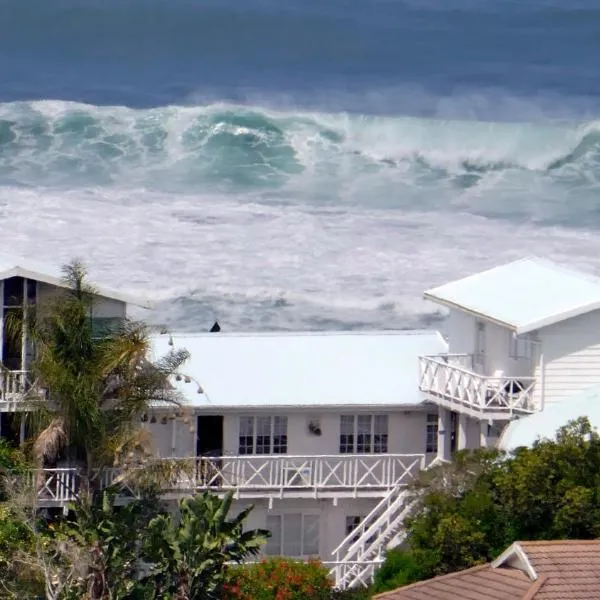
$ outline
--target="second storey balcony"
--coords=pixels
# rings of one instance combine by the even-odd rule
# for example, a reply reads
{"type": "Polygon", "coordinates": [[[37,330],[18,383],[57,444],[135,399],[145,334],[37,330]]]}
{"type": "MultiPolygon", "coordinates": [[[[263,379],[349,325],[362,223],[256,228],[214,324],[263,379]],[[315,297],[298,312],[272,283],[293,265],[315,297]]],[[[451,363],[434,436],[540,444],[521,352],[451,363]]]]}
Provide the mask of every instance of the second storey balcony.
{"type": "MultiPolygon", "coordinates": [[[[235,492],[235,497],[252,499],[313,498],[382,497],[394,487],[410,484],[425,465],[425,456],[421,454],[364,454],[358,455],[301,456],[277,455],[228,456],[182,459],[165,459],[156,462],[178,466],[173,474],[167,477],[163,485],[163,497],[176,499],[189,494],[209,490],[216,493],[235,492]]],[[[43,507],[62,506],[75,498],[80,486],[80,477],[77,468],[60,468],[38,471],[34,476],[38,504],[43,507]]],[[[99,473],[101,488],[116,484],[121,487],[123,497],[131,497],[135,493],[133,484],[122,481],[122,471],[112,467],[99,473]]]]}
{"type": "Polygon", "coordinates": [[[420,371],[419,388],[425,393],[428,400],[442,407],[481,419],[493,419],[504,420],[535,412],[535,408],[533,395],[536,382],[535,377],[514,377],[497,374],[490,376],[476,373],[470,369],[472,359],[471,355],[451,354],[424,356],[419,358],[420,371]]]}
{"type": "Polygon", "coordinates": [[[9,412],[23,409],[19,407],[19,403],[22,403],[31,386],[30,379],[30,372],[21,370],[10,370],[2,369],[0,372],[0,412],[9,412]]]}

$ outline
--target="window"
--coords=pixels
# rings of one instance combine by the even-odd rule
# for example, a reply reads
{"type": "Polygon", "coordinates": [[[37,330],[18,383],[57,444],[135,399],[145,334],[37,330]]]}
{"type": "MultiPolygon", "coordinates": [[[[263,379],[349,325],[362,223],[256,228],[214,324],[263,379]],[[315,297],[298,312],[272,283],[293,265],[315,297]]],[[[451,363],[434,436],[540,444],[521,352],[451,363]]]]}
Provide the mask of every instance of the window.
{"type": "Polygon", "coordinates": [[[239,417],[239,454],[241,455],[254,454],[254,417],[239,417]]]}
{"type": "Polygon", "coordinates": [[[509,356],[514,359],[530,359],[532,355],[532,339],[526,336],[516,336],[511,332],[509,332],[509,356]]]}
{"type": "MultiPolygon", "coordinates": [[[[360,515],[352,515],[346,516],[345,529],[345,533],[346,537],[348,536],[359,527],[365,517],[360,515]]],[[[370,544],[374,542],[377,534],[373,534],[375,535],[368,537],[367,543],[370,544]]],[[[352,542],[357,541],[361,533],[357,533],[356,535],[352,537],[352,542]]]]}
{"type": "Polygon", "coordinates": [[[437,453],[438,449],[438,415],[435,413],[428,413],[426,417],[426,453],[437,453]]]}
{"type": "Polygon", "coordinates": [[[24,298],[24,281],[22,277],[11,277],[4,280],[4,295],[3,302],[4,306],[22,306],[24,298]]]}
{"type": "Polygon", "coordinates": [[[272,533],[267,543],[264,550],[267,555],[298,557],[318,555],[319,551],[319,516],[307,514],[285,514],[281,515],[267,515],[266,528],[272,533]]]}
{"type": "Polygon", "coordinates": [[[485,339],[485,323],[481,322],[477,322],[476,325],[475,351],[474,356],[474,364],[480,369],[485,369],[485,348],[486,344],[485,339]]]}
{"type": "Polygon", "coordinates": [[[287,451],[287,417],[275,416],[273,424],[273,454],[285,454],[287,451]]]}
{"type": "Polygon", "coordinates": [[[340,420],[340,435],[339,450],[341,454],[387,453],[388,449],[388,415],[341,415],[340,420]]]}
{"type": "Polygon", "coordinates": [[[91,320],[92,337],[95,339],[100,339],[105,338],[111,334],[120,330],[124,323],[124,319],[120,317],[92,317],[91,320]]]}
{"type": "MultiPolygon", "coordinates": [[[[345,532],[346,537],[350,535],[361,523],[363,517],[355,515],[347,516],[346,515],[345,532]]],[[[353,543],[359,538],[358,534],[352,538],[353,543]]]]}
{"type": "Polygon", "coordinates": [[[238,446],[240,455],[257,454],[285,454],[287,451],[287,417],[283,416],[259,416],[255,417],[247,416],[239,418],[239,442],[238,446]]]}

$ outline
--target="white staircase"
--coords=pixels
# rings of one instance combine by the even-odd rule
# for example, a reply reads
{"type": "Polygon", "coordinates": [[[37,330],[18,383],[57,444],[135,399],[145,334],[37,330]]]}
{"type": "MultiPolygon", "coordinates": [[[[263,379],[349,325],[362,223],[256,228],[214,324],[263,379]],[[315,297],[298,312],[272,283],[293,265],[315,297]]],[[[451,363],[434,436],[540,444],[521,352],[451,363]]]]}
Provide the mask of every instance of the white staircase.
{"type": "MultiPolygon", "coordinates": [[[[398,484],[385,496],[363,520],[340,544],[333,552],[335,558],[334,566],[329,573],[334,577],[336,587],[344,589],[360,586],[367,587],[372,583],[375,572],[383,562],[386,551],[403,543],[406,538],[406,532],[402,524],[419,498],[419,493],[413,489],[409,489],[404,485],[398,484]]],[[[429,470],[449,462],[437,457],[423,470],[429,470]]]]}
{"type": "Polygon", "coordinates": [[[402,543],[405,538],[403,522],[410,511],[416,500],[415,492],[403,485],[392,488],[389,492],[362,521],[357,528],[350,533],[333,552],[335,565],[331,571],[336,587],[345,589],[360,586],[367,587],[372,581],[373,575],[384,559],[384,555],[387,550],[402,543]]]}

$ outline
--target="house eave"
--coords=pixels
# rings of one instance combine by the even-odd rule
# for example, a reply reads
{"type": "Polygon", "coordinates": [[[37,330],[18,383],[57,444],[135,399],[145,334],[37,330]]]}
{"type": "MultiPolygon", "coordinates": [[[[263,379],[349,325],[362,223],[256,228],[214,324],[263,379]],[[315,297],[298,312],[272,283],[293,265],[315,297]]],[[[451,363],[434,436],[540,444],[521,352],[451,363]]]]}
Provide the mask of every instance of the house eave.
{"type": "MultiPolygon", "coordinates": [[[[40,272],[28,270],[17,265],[16,267],[0,273],[0,280],[4,280],[13,277],[21,277],[37,281],[65,289],[69,288],[63,279],[40,272]]],[[[130,305],[148,309],[153,308],[153,303],[148,299],[121,293],[102,286],[92,285],[97,295],[110,299],[120,301],[130,305]]]]}

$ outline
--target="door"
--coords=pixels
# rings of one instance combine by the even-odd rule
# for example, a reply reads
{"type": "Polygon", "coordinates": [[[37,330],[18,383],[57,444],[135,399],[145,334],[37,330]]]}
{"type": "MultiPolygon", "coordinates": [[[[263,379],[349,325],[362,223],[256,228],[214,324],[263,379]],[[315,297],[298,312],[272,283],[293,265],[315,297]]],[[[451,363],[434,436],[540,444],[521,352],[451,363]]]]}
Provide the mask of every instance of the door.
{"type": "Polygon", "coordinates": [[[223,451],[223,415],[197,416],[197,443],[196,452],[198,457],[203,456],[208,456],[217,457],[222,455],[223,451]]]}
{"type": "Polygon", "coordinates": [[[486,326],[484,322],[477,321],[476,325],[475,338],[474,365],[473,364],[475,373],[485,374],[486,364],[485,356],[486,350],[486,326]]]}
{"type": "Polygon", "coordinates": [[[221,484],[221,474],[222,462],[221,457],[223,453],[223,415],[203,415],[197,417],[197,437],[196,454],[198,458],[197,463],[197,478],[198,484],[202,487],[219,487],[221,484]]]}

